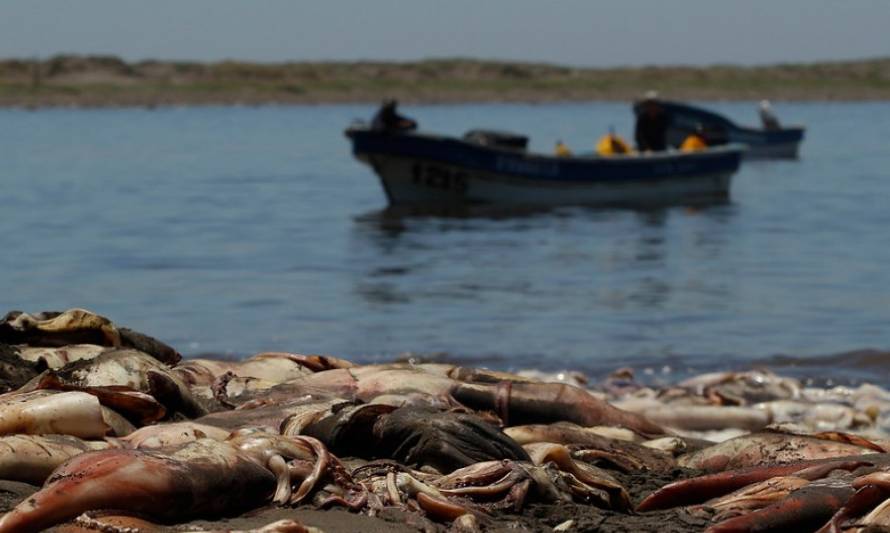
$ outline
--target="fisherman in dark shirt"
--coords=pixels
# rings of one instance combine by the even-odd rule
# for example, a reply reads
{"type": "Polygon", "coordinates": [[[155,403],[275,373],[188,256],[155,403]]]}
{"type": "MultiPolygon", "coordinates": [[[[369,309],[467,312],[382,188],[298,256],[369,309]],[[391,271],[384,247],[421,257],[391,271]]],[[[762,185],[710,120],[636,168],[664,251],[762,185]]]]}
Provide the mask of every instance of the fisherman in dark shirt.
{"type": "Polygon", "coordinates": [[[635,139],[638,151],[662,151],[666,149],[666,140],[669,118],[667,114],[659,103],[657,92],[649,91],[640,105],[637,115],[635,129],[635,139]]]}
{"type": "Polygon", "coordinates": [[[384,101],[380,108],[372,119],[371,127],[376,130],[395,131],[410,131],[417,128],[417,123],[412,119],[399,115],[396,110],[398,104],[396,100],[393,99],[384,101]]]}

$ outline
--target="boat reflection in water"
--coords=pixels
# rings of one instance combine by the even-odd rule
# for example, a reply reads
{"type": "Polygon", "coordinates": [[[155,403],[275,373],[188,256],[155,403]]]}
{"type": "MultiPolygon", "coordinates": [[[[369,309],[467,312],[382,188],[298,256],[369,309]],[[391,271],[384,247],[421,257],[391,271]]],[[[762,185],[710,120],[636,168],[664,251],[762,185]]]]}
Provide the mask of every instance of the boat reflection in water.
{"type": "MultiPolygon", "coordinates": [[[[366,211],[354,217],[349,243],[350,293],[364,312],[357,333],[372,336],[396,352],[448,352],[452,358],[473,359],[520,368],[564,369],[566,353],[597,353],[596,357],[572,358],[572,366],[592,374],[616,369],[616,356],[666,358],[679,348],[686,351],[682,339],[703,323],[715,328],[732,323],[735,303],[748,287],[737,282],[739,241],[736,227],[740,206],[724,203],[700,208],[675,207],[648,209],[569,207],[523,209],[472,206],[465,209],[431,210],[392,207],[366,211]]],[[[710,339],[703,338],[689,353],[703,354],[710,339]]]]}
{"type": "Polygon", "coordinates": [[[346,131],[355,157],[371,166],[380,179],[390,204],[394,206],[429,207],[483,205],[526,207],[572,205],[641,207],[671,205],[693,205],[729,199],[731,178],[738,169],[744,146],[728,145],[692,152],[669,151],[665,152],[605,156],[591,155],[561,157],[528,152],[526,136],[482,130],[472,130],[462,138],[407,131],[391,131],[355,124],[346,131]]]}

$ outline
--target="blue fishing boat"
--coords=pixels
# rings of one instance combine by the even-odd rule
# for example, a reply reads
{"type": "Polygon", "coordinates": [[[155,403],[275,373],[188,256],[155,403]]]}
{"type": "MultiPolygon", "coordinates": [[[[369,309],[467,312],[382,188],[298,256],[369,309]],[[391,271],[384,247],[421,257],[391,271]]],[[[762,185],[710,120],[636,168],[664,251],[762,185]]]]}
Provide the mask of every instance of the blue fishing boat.
{"type": "Polygon", "coordinates": [[[529,152],[527,136],[495,131],[472,130],[460,138],[413,131],[392,131],[358,124],[346,129],[345,134],[351,141],[354,156],[371,167],[379,178],[390,204],[396,206],[444,206],[486,204],[504,206],[551,206],[562,205],[629,206],[687,205],[725,201],[729,198],[731,178],[738,168],[745,147],[730,144],[693,152],[672,151],[642,154],[558,156],[529,152]]]}
{"type": "MultiPolygon", "coordinates": [[[[670,118],[667,133],[668,146],[679,147],[686,137],[701,127],[710,145],[722,145],[732,143],[745,144],[748,148],[745,154],[745,158],[776,158],[793,159],[798,157],[800,145],[804,137],[805,130],[804,126],[793,126],[768,128],[757,128],[740,126],[723,116],[701,108],[682,103],[659,100],[658,103],[670,118]]],[[[639,110],[638,103],[634,109],[639,110]]]]}

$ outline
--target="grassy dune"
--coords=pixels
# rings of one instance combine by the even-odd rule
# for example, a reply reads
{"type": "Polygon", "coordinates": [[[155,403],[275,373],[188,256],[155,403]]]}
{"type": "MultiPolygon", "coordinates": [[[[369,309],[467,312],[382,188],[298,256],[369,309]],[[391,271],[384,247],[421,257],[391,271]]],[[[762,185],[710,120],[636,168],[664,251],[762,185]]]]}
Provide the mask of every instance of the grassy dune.
{"type": "Polygon", "coordinates": [[[601,100],[631,100],[647,89],[657,89],[667,97],[676,99],[873,100],[890,100],[890,58],[853,61],[744,67],[725,65],[701,67],[579,68],[545,64],[500,62],[463,59],[439,59],[414,62],[345,62],[265,64],[229,61],[214,63],[151,61],[129,63],[111,56],[58,56],[44,61],[0,60],[0,106],[133,106],[233,104],[375,102],[389,96],[411,103],[516,101],[531,102],[601,100]]]}

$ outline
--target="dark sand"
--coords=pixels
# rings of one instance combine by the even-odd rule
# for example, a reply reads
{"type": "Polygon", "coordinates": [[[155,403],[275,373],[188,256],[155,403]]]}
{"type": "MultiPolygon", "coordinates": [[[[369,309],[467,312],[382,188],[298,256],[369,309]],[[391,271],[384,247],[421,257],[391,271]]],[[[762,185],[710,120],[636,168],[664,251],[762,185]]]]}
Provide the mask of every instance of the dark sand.
{"type": "MultiPolygon", "coordinates": [[[[614,533],[629,533],[645,531],[658,531],[662,533],[689,533],[702,531],[708,524],[706,517],[691,515],[682,508],[641,514],[627,514],[603,510],[593,506],[574,503],[548,504],[531,503],[527,505],[520,514],[504,514],[482,517],[478,522],[481,529],[488,532],[547,531],[570,520],[572,521],[570,531],[614,533]]],[[[173,533],[194,530],[247,530],[261,527],[281,519],[292,519],[330,533],[350,533],[354,532],[383,533],[446,532],[450,526],[432,521],[420,516],[395,509],[386,509],[375,517],[352,513],[342,509],[319,510],[309,506],[294,508],[268,507],[254,510],[241,516],[214,520],[197,520],[175,525],[159,526],[155,531],[173,533]]],[[[655,474],[644,472],[614,475],[627,487],[635,505],[652,491],[674,480],[691,476],[696,472],[678,469],[669,474],[655,474]]],[[[0,481],[0,513],[7,511],[36,491],[38,487],[24,483],[0,481]]],[[[82,531],[69,523],[49,530],[59,532],[82,531]]]]}
{"type": "MultiPolygon", "coordinates": [[[[506,514],[480,519],[479,524],[484,531],[498,532],[523,531],[547,531],[569,520],[573,521],[571,531],[597,531],[607,533],[625,533],[656,530],[662,533],[682,533],[702,531],[708,524],[706,518],[691,515],[682,509],[677,509],[640,514],[625,514],[602,510],[593,506],[569,503],[557,504],[529,504],[520,515],[506,514]]],[[[242,530],[261,527],[281,519],[292,519],[330,533],[348,533],[360,531],[370,533],[448,532],[448,526],[394,509],[387,509],[376,517],[352,513],[341,509],[317,510],[308,505],[292,509],[271,507],[255,510],[238,517],[216,520],[197,520],[183,524],[157,528],[162,532],[180,532],[192,529],[221,530],[242,530]]],[[[687,477],[694,472],[677,469],[670,474],[656,475],[644,472],[615,475],[628,489],[635,504],[655,489],[682,477],[687,477]]],[[[0,512],[6,512],[36,491],[38,487],[19,482],[0,481],[0,512]]],[[[70,527],[60,526],[49,531],[68,531],[70,527]]]]}

